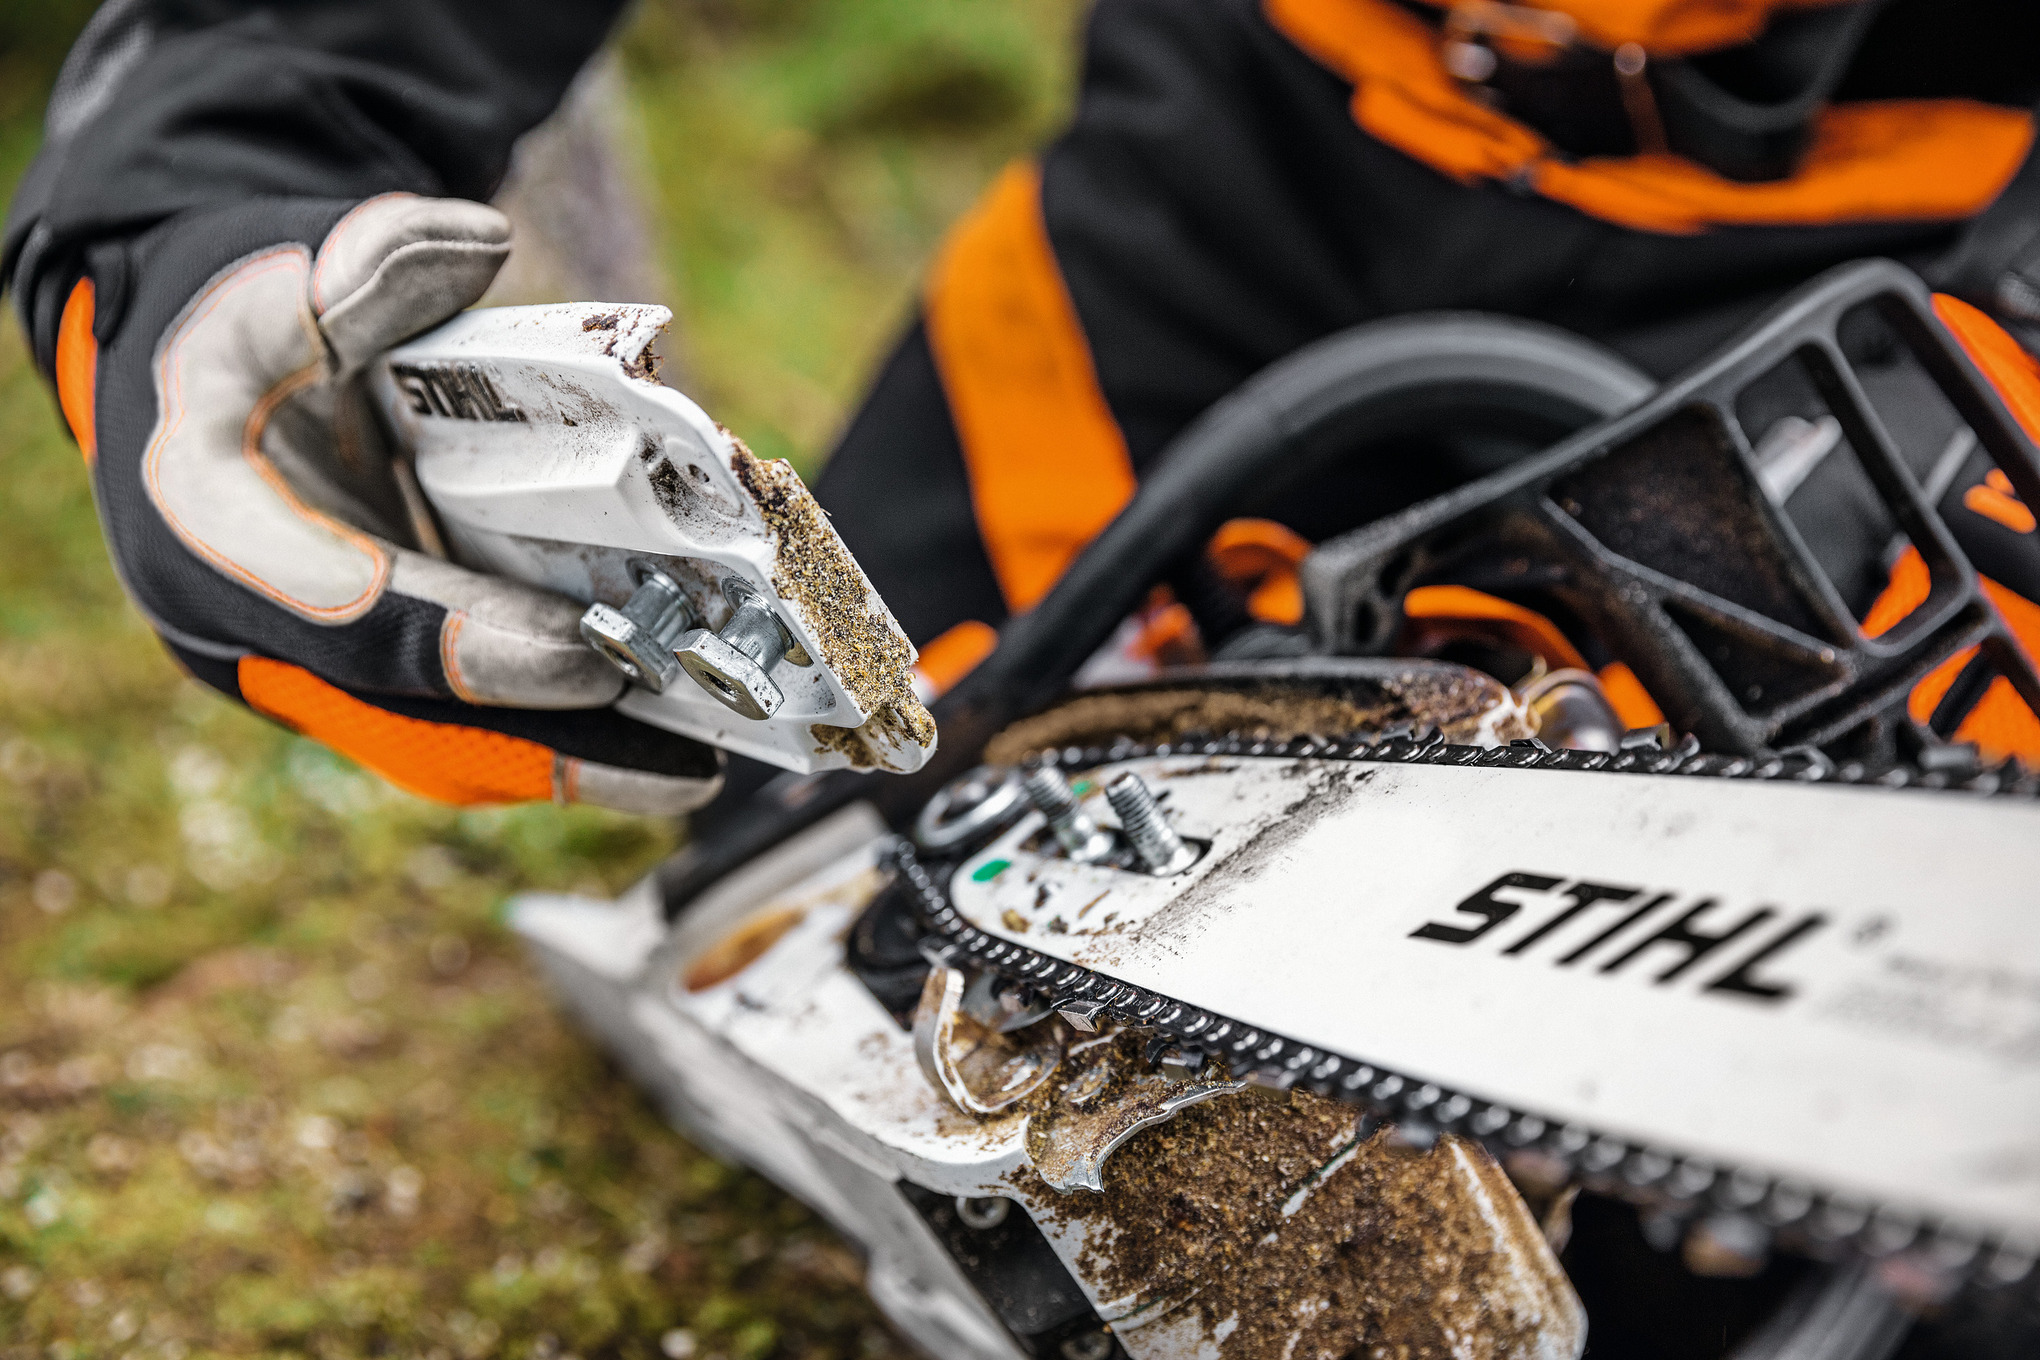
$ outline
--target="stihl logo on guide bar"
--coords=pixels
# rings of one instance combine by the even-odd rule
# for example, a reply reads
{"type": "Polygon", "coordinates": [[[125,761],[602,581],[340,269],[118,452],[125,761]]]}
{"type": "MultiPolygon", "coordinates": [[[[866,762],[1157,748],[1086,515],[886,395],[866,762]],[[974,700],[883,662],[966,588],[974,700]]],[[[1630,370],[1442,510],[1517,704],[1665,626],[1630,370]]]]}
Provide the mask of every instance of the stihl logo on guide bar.
{"type": "Polygon", "coordinates": [[[1522,872],[1505,873],[1460,902],[1455,910],[1475,919],[1471,924],[1425,923],[1410,936],[1468,947],[1522,916],[1527,906],[1548,904],[1550,909],[1524,918],[1526,927],[1497,936],[1502,957],[1538,956],[1553,966],[1570,969],[1584,964],[1599,974],[1619,974],[1632,967],[1657,969],[1653,982],[1665,986],[1691,976],[1700,992],[1728,994],[1774,1004],[1790,998],[1796,988],[1773,972],[1779,957],[1829,923],[1825,915],[1810,912],[1784,921],[1782,929],[1770,929],[1780,914],[1772,907],[1757,907],[1738,916],[1711,897],[1684,903],[1677,894],[1522,872]]]}

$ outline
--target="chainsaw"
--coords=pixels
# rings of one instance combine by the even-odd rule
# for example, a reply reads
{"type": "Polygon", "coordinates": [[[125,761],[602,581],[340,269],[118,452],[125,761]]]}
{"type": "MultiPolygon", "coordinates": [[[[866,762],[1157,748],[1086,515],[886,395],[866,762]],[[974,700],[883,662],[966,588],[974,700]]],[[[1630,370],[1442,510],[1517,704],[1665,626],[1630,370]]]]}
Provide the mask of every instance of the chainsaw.
{"type": "Polygon", "coordinates": [[[567,1005],[696,1142],[779,1181],[864,1249],[869,1291],[905,1335],[937,1357],[1553,1356],[1826,1357],[2030,1355],[2040,1343],[2040,913],[2040,778],[1988,749],[1989,718],[2040,711],[2040,680],[1949,521],[1979,483],[2040,505],[2040,455],[1902,267],[1871,260],[1824,275],[1684,377],[1661,386],[1581,339],[1524,322],[1462,314],[1377,322],[1317,344],[1255,378],[1184,433],[1115,523],[934,709],[941,747],[913,691],[912,651],[789,467],[759,460],[646,368],[661,309],[583,306],[475,312],[388,355],[373,380],[451,556],[579,597],[588,639],[634,681],[623,710],[790,772],[618,901],[527,894],[511,915],[567,1005]],[[1301,564],[1302,619],[1269,622],[1199,600],[1195,562],[1219,523],[1414,430],[1466,455],[1464,484],[1321,541],[1301,564]],[[1164,582],[1199,615],[1201,660],[1104,685],[1085,681],[1164,582]],[[1917,587],[1866,612],[1860,570],[1813,533],[1819,489],[1845,491],[1878,576],[1917,587]]]}

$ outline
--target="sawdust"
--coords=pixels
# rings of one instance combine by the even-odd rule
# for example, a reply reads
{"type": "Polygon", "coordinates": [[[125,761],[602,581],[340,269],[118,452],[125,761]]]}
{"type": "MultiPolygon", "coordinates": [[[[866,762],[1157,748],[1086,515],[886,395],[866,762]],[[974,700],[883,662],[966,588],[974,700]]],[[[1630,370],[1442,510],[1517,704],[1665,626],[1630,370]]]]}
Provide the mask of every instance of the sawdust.
{"type": "MultiPolygon", "coordinates": [[[[610,336],[600,351],[605,355],[616,358],[616,346],[627,335],[622,325],[624,319],[620,313],[594,313],[583,319],[581,328],[584,333],[603,332],[610,336]]],[[[648,342],[635,354],[621,359],[625,375],[642,381],[657,382],[661,360],[655,349],[656,335],[652,342],[648,342]]]]}
{"type": "MultiPolygon", "coordinates": [[[[1193,678],[1168,687],[1117,690],[1081,695],[1048,712],[1014,724],[987,745],[985,759],[992,764],[1016,764],[1038,752],[1070,745],[1102,744],[1124,737],[1141,742],[1171,741],[1201,735],[1240,733],[1275,741],[1302,737],[1337,738],[1407,726],[1440,728],[1449,740],[1471,742],[1480,738],[1483,720],[1507,699],[1501,686],[1487,677],[1457,668],[1423,667],[1375,684],[1373,698],[1327,692],[1320,686],[1274,682],[1221,689],[1193,678]]],[[[1497,731],[1503,739],[1529,732],[1497,731]]]]}
{"type": "Polygon", "coordinates": [[[1036,1174],[1053,1189],[1102,1188],[1096,1176],[1118,1145],[1142,1128],[1167,1119],[1196,1101],[1212,1098],[1236,1087],[1223,1060],[1213,1060],[1195,1079],[1174,1078],[1142,1057],[1152,1030],[1124,1029],[1071,1046],[1063,1065],[1030,1101],[1025,1145],[1036,1174]]]}
{"type": "Polygon", "coordinates": [[[1255,1092],[1221,1096],[1136,1135],[1105,1167],[1103,1194],[1074,1193],[1048,1209],[1087,1222],[1094,1234],[1082,1266],[1105,1297],[1140,1296],[1160,1309],[1181,1310],[1223,1355],[1321,1360],[1373,1357],[1425,1360],[1569,1360],[1584,1342],[1584,1313],[1543,1237],[1502,1173],[1477,1145],[1447,1136],[1427,1152],[1402,1147],[1384,1130],[1361,1143],[1353,1109],[1310,1095],[1255,1092]]]}
{"type": "Polygon", "coordinates": [[[874,769],[879,763],[870,747],[863,739],[861,730],[823,724],[810,724],[809,734],[819,751],[841,755],[852,769],[874,769]]]}
{"type": "MultiPolygon", "coordinates": [[[[782,599],[796,604],[815,639],[823,661],[840,680],[881,736],[901,735],[924,747],[936,739],[933,719],[913,694],[911,672],[916,654],[877,598],[823,511],[787,461],[759,459],[732,434],[731,466],[777,541],[772,583],[782,599]]],[[[878,752],[850,730],[817,726],[810,732],[862,769],[882,762],[878,752]],[[843,735],[822,738],[825,731],[843,735]]]]}

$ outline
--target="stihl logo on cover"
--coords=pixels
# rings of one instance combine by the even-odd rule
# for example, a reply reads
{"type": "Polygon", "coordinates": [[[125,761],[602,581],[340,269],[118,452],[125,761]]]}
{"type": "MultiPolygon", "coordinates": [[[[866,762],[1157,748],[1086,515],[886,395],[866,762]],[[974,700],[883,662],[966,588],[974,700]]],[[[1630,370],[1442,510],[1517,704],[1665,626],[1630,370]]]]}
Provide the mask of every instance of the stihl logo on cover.
{"type": "Polygon", "coordinates": [[[1775,972],[1780,956],[1828,924],[1828,917],[1818,912],[1783,918],[1768,905],[1738,914],[1715,899],[1517,871],[1503,874],[1460,902],[1455,911],[1476,919],[1470,925],[1429,922],[1411,932],[1411,937],[1464,946],[1494,936],[1504,957],[1536,956],[1558,968],[1585,967],[1604,975],[1655,968],[1654,983],[1664,986],[1694,976],[1700,992],[1729,994],[1775,1005],[1792,997],[1796,985],[1775,972]],[[1524,927],[1494,934],[1514,921],[1524,927]]]}
{"type": "Polygon", "coordinates": [[[472,363],[391,363],[390,371],[416,414],[486,422],[525,422],[529,417],[516,403],[505,399],[488,374],[472,363]]]}

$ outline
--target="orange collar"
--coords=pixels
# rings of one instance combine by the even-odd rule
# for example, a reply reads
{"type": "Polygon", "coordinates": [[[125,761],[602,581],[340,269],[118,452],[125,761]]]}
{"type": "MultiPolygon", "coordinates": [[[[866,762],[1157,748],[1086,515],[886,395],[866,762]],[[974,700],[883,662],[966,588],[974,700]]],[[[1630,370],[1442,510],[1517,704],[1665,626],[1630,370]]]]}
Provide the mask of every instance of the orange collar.
{"type": "Polygon", "coordinates": [[[1652,57],[1678,57],[1740,45],[1758,38],[1777,12],[1857,3],[1861,0],[1510,0],[1422,0],[1426,4],[1475,29],[1489,31],[1498,27],[1527,34],[1542,31],[1552,38],[1564,37],[1568,30],[1581,41],[1609,52],[1628,44],[1638,44],[1652,57]]]}
{"type": "MultiPolygon", "coordinates": [[[[1351,83],[1353,120],[1370,136],[1463,183],[1505,181],[1617,225],[1660,233],[1695,233],[1719,225],[1810,225],[1869,220],[1959,220],[1973,215],[1994,200],[2022,164],[2034,137],[2029,112],[1954,99],[1887,101],[1835,105],[1819,116],[1805,161],[1792,178],[1768,183],[1732,182],[1686,159],[1664,153],[1570,161],[1556,153],[1535,130],[1479,102],[1444,68],[1438,33],[1392,0],[1262,0],[1273,26],[1321,64],[1351,83]]],[[[1563,0],[1568,9],[1664,14],[1684,11],[1761,14],[1777,7],[1762,0],[1563,0]]]]}

